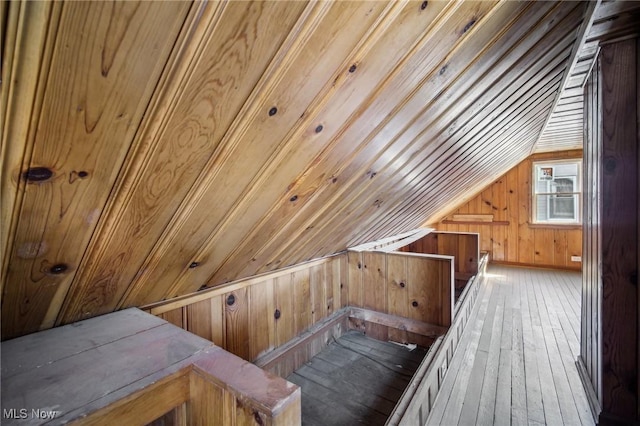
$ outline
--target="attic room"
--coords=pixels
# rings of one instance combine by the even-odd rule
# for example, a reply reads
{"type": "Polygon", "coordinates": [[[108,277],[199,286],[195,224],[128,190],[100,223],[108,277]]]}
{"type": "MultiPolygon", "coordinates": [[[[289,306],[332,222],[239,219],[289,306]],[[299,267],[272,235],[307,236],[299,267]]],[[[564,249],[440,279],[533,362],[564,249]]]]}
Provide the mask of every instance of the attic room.
{"type": "Polygon", "coordinates": [[[640,424],[640,294],[638,290],[640,186],[638,167],[640,160],[640,1],[185,1],[14,1],[0,1],[2,75],[0,383],[3,424],[261,425],[418,424],[640,424]]]}

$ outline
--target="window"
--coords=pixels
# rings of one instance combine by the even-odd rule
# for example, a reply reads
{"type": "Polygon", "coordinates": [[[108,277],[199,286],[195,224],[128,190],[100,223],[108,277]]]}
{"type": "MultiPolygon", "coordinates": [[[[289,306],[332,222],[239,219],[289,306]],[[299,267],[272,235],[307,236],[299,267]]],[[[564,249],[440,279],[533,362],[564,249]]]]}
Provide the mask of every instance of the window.
{"type": "Polygon", "coordinates": [[[582,188],[581,181],[581,160],[572,160],[568,161],[533,162],[533,198],[532,203],[533,209],[533,223],[542,224],[578,224],[582,222],[580,217],[582,188]]]}

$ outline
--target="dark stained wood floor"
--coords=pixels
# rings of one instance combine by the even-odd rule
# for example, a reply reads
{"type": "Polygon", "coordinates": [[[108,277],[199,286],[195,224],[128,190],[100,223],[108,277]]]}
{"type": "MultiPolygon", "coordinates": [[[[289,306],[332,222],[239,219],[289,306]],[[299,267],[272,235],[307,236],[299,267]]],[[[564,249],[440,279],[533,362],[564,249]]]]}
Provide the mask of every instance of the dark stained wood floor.
{"type": "Polygon", "coordinates": [[[490,265],[488,269],[489,278],[479,296],[470,319],[427,423],[431,425],[543,425],[593,425],[594,423],[575,364],[579,351],[580,325],[580,297],[581,273],[490,265]]]}
{"type": "Polygon", "coordinates": [[[344,335],[287,378],[291,382],[298,384],[302,390],[302,425],[351,425],[356,424],[381,425],[385,423],[426,353],[426,349],[418,348],[411,351],[405,347],[365,337],[362,333],[351,331],[344,335]]]}

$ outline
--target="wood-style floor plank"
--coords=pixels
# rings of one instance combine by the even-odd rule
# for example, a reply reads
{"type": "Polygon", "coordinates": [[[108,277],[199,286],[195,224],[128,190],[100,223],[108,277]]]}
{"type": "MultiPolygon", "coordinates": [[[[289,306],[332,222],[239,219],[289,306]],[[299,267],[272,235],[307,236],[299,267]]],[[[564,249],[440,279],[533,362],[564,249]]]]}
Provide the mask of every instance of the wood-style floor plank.
{"type": "Polygon", "coordinates": [[[594,423],[575,364],[579,349],[581,273],[575,272],[524,268],[491,264],[488,269],[488,281],[480,294],[427,423],[431,425],[495,424],[500,425],[593,425],[594,423]]]}

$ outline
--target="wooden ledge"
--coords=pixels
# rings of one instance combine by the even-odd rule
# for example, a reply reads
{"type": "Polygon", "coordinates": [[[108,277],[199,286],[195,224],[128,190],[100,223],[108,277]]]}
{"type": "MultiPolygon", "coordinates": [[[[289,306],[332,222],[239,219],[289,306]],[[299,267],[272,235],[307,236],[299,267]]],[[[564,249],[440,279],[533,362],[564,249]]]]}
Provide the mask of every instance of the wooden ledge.
{"type": "Polygon", "coordinates": [[[426,337],[436,338],[446,333],[450,328],[431,324],[407,318],[379,312],[365,309],[353,307],[349,309],[349,318],[353,318],[374,323],[403,331],[419,334],[426,337]]]}
{"type": "Polygon", "coordinates": [[[234,394],[238,400],[242,400],[257,408],[271,417],[275,417],[288,406],[300,400],[300,390],[298,386],[264,370],[249,362],[218,347],[212,347],[204,350],[192,357],[191,364],[193,370],[224,389],[234,394]]]}
{"type": "Polygon", "coordinates": [[[448,220],[442,220],[442,224],[465,225],[474,225],[497,226],[506,226],[510,225],[510,221],[470,221],[448,220]]]}

